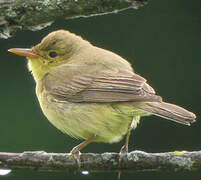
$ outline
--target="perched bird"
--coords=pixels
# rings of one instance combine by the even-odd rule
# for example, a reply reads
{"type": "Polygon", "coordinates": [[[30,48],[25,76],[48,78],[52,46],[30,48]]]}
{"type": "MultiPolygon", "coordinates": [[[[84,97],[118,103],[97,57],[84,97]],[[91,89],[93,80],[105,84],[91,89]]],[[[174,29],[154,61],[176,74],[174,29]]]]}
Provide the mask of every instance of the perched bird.
{"type": "Polygon", "coordinates": [[[8,51],[28,58],[28,68],[31,71],[36,82],[36,93],[43,113],[52,124],[64,133],[76,138],[85,139],[85,141],[72,149],[71,154],[76,155],[83,147],[92,142],[99,142],[112,143],[120,141],[126,134],[126,141],[120,152],[124,153],[128,152],[128,147],[130,131],[136,127],[140,120],[140,116],[156,115],[185,125],[189,125],[195,121],[196,116],[183,108],[176,105],[164,102],[160,96],[156,95],[154,90],[146,81],[146,79],[136,74],[133,70],[129,62],[113,52],[94,46],[89,42],[74,34],[65,30],[57,30],[44,37],[40,43],[30,49],[17,48],[9,49],[8,51]]]}

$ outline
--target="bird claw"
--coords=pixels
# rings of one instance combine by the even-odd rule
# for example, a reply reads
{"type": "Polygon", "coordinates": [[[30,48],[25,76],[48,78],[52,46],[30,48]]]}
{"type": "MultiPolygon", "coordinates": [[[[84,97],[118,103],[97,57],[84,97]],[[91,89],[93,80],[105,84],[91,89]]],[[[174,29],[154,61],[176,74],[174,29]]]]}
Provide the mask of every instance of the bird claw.
{"type": "Polygon", "coordinates": [[[79,151],[75,148],[74,147],[71,151],[69,156],[68,157],[69,159],[73,159],[74,158],[77,163],[79,169],[80,167],[81,169],[81,165],[80,156],[81,155],[80,151],[79,151]]]}
{"type": "MultiPolygon", "coordinates": [[[[123,145],[119,153],[119,166],[118,164],[119,168],[121,168],[121,164],[123,159],[127,156],[128,150],[128,146],[127,145],[123,145]]],[[[118,180],[120,180],[121,176],[121,171],[118,171],[118,180]]]]}
{"type": "Polygon", "coordinates": [[[120,155],[123,154],[121,155],[126,155],[128,152],[128,147],[125,145],[123,145],[120,151],[120,155]]]}
{"type": "Polygon", "coordinates": [[[125,145],[123,145],[120,151],[119,156],[119,167],[124,157],[126,157],[128,152],[128,147],[125,145]]]}

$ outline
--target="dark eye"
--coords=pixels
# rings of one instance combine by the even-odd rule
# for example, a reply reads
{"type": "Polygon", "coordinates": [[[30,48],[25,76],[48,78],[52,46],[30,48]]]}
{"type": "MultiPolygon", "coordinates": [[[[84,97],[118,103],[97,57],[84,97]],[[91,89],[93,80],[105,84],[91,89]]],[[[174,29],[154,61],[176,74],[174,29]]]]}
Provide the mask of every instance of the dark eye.
{"type": "Polygon", "coordinates": [[[49,55],[51,58],[55,58],[57,55],[58,54],[54,51],[51,51],[49,54],[49,55]]]}

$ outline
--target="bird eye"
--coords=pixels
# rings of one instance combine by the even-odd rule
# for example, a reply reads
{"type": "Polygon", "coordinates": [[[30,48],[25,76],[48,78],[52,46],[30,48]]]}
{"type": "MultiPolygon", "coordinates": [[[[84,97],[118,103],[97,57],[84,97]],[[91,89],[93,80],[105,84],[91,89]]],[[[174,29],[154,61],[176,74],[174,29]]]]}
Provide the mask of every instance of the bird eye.
{"type": "Polygon", "coordinates": [[[54,51],[51,51],[49,54],[49,55],[51,58],[55,58],[57,55],[58,54],[54,51]]]}

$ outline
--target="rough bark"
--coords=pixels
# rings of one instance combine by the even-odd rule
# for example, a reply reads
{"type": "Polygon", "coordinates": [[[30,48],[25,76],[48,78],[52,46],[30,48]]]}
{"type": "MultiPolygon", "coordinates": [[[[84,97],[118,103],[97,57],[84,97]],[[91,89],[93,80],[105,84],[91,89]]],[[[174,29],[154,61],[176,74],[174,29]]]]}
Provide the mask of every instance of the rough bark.
{"type": "Polygon", "coordinates": [[[161,153],[148,153],[140,151],[134,151],[127,154],[123,159],[119,165],[119,153],[102,153],[104,154],[85,153],[81,154],[81,167],[79,170],[77,163],[73,158],[69,159],[69,154],[59,153],[47,153],[43,151],[36,151],[34,152],[13,153],[1,152],[0,155],[0,168],[17,169],[31,169],[45,171],[78,171],[101,172],[101,171],[108,172],[115,172],[119,171],[123,172],[132,171],[130,172],[143,171],[196,171],[201,170],[201,151],[185,152],[187,151],[180,151],[161,153]]]}
{"type": "Polygon", "coordinates": [[[40,30],[41,29],[52,24],[56,19],[65,19],[63,18],[70,19],[68,18],[86,17],[104,14],[117,12],[126,9],[131,8],[135,8],[137,9],[145,4],[149,0],[0,0],[0,38],[6,38],[10,37],[12,33],[18,29],[40,30]]]}

